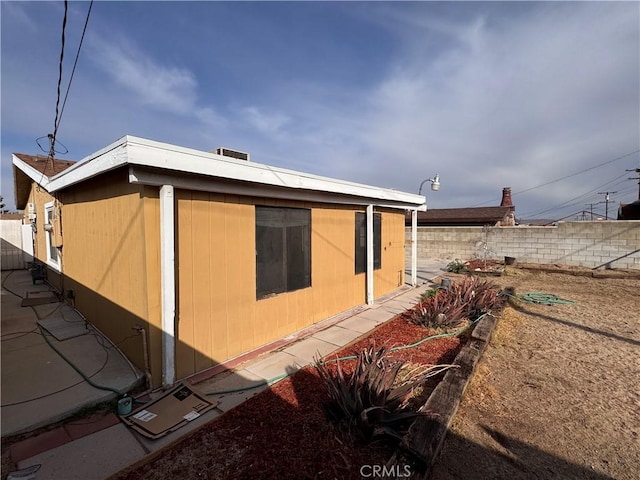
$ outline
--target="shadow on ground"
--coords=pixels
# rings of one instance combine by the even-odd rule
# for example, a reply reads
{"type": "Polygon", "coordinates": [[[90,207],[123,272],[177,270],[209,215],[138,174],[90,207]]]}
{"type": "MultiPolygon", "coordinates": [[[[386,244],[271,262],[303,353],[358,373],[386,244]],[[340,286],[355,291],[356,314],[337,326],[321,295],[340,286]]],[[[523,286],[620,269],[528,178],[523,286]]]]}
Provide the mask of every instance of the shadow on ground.
{"type": "MultiPolygon", "coordinates": [[[[614,478],[586,466],[581,466],[518,440],[486,425],[479,425],[499,446],[495,449],[490,449],[450,431],[447,435],[443,449],[431,472],[430,480],[486,479],[499,480],[557,479],[614,480],[614,478]]],[[[554,448],[550,444],[549,449],[554,448]]]]}

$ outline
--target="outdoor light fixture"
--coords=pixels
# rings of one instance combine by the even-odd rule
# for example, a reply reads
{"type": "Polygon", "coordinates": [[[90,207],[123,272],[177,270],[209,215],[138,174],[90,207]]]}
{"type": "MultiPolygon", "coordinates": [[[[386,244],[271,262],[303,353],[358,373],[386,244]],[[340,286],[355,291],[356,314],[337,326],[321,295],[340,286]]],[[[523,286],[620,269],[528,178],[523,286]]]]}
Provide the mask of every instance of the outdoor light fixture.
{"type": "Polygon", "coordinates": [[[424,180],[420,185],[418,194],[420,195],[424,184],[427,182],[431,182],[431,190],[434,191],[438,191],[440,187],[439,176],[439,174],[436,174],[434,178],[429,178],[424,180]]]}

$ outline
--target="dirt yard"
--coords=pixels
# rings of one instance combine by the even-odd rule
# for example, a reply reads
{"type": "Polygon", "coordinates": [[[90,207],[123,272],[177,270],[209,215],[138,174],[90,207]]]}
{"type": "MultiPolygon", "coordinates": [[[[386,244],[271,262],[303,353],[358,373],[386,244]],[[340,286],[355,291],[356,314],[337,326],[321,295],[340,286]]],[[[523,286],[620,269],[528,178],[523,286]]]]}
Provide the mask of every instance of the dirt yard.
{"type": "Polygon", "coordinates": [[[490,279],[503,286],[514,286],[517,293],[534,292],[550,293],[575,301],[574,305],[536,305],[520,302],[506,309],[454,419],[441,454],[432,472],[431,480],[460,479],[637,479],[640,472],[640,279],[604,279],[553,273],[533,272],[508,268],[504,276],[490,279]]]}

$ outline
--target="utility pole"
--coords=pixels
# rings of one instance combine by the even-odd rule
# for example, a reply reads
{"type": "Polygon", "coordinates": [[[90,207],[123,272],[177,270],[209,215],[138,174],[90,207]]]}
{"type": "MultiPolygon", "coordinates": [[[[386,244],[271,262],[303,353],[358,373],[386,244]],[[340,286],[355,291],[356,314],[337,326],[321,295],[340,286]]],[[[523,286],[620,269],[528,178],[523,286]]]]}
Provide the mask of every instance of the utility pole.
{"type": "Polygon", "coordinates": [[[590,207],[590,218],[592,222],[593,220],[593,206],[596,205],[603,203],[604,202],[595,202],[597,203],[593,203],[585,204],[590,207]]]}
{"type": "Polygon", "coordinates": [[[638,175],[638,177],[630,177],[627,179],[634,180],[638,180],[639,191],[638,192],[638,200],[640,200],[640,168],[635,168],[637,169],[628,169],[624,171],[631,172],[636,172],[638,175]]]}
{"type": "Polygon", "coordinates": [[[608,207],[610,199],[609,195],[617,193],[617,191],[613,192],[607,192],[609,191],[605,192],[598,192],[598,194],[602,194],[605,195],[605,202],[606,206],[605,211],[605,220],[608,220],[608,207]]]}

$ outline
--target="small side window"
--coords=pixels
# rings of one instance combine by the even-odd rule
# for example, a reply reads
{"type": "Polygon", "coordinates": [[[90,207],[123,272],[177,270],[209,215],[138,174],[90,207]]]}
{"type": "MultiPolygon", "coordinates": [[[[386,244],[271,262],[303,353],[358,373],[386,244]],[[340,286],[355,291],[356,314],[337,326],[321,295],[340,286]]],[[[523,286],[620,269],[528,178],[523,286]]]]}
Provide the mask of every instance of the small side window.
{"type": "MultiPolygon", "coordinates": [[[[356,212],[355,221],[355,274],[366,273],[366,214],[362,212],[356,212]]],[[[374,270],[381,269],[381,231],[382,219],[380,213],[374,213],[373,218],[374,223],[373,228],[374,264],[374,270]]]]}

